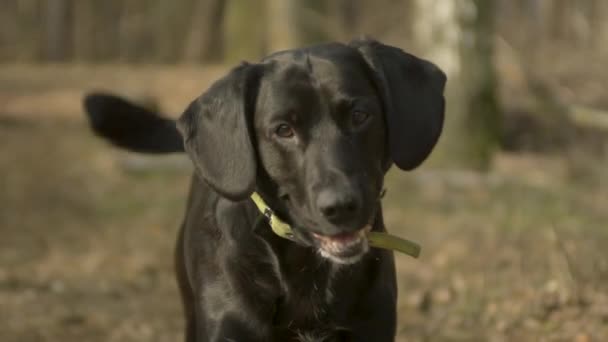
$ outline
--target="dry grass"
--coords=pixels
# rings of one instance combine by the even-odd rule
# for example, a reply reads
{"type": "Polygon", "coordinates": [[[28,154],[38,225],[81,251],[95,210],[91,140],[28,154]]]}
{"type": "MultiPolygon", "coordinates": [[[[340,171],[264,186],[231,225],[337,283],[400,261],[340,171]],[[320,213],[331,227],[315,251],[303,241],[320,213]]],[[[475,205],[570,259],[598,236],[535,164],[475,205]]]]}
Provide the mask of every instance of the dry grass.
{"type": "MultiPolygon", "coordinates": [[[[150,68],[73,68],[12,66],[0,69],[0,246],[0,341],[174,341],[182,338],[182,318],[172,268],[172,247],[183,208],[190,170],[180,159],[142,159],[111,148],[90,134],[79,113],[79,96],[89,87],[112,89],[120,80],[119,91],[146,92],[158,97],[170,113],[176,113],[220,71],[185,68],[154,71],[150,68]]],[[[608,338],[608,259],[604,250],[608,243],[608,185],[602,177],[608,169],[605,161],[578,157],[575,162],[559,157],[500,155],[491,174],[478,174],[467,171],[422,169],[410,174],[390,172],[385,206],[387,227],[392,231],[422,243],[423,253],[421,260],[398,256],[400,291],[399,341],[601,341],[608,338]]]]}

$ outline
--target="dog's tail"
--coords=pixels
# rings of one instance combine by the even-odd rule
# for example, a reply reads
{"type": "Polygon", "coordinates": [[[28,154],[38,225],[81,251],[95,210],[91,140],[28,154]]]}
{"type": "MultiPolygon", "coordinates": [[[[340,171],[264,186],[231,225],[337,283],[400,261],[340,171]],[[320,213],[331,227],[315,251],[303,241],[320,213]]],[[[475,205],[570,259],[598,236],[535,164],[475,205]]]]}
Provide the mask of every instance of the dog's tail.
{"type": "Polygon", "coordinates": [[[101,93],[91,93],[84,98],[84,107],[93,131],[98,135],[117,146],[131,151],[143,153],[160,153],[183,152],[184,148],[182,138],[176,127],[176,122],[150,110],[129,102],[122,98],[113,95],[101,93]]]}

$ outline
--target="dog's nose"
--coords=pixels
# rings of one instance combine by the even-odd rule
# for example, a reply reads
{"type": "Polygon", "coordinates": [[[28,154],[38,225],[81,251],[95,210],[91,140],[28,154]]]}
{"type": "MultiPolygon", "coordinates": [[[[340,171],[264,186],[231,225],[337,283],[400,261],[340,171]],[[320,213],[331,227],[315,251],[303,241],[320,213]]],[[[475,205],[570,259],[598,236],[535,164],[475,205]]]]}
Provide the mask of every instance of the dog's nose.
{"type": "Polygon", "coordinates": [[[360,207],[359,202],[355,196],[348,194],[330,190],[323,190],[318,194],[317,201],[317,207],[324,217],[330,222],[334,224],[339,224],[347,222],[353,219],[360,207]]]}

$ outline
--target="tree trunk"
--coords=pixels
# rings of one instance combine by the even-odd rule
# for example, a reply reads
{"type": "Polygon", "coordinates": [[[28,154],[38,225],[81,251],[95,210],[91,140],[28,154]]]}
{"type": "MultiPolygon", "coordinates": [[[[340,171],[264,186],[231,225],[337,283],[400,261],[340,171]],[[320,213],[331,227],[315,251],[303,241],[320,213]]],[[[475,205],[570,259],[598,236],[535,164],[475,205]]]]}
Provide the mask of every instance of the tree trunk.
{"type": "Polygon", "coordinates": [[[590,48],[596,52],[608,55],[608,44],[604,44],[608,39],[608,2],[604,0],[590,0],[589,9],[589,23],[591,35],[589,40],[590,48]]]}
{"type": "Polygon", "coordinates": [[[47,0],[45,10],[45,41],[44,56],[46,60],[56,62],[60,61],[64,62],[71,57],[72,51],[71,31],[72,27],[72,5],[70,0],[47,0]]]}
{"type": "Polygon", "coordinates": [[[361,0],[336,0],[328,3],[330,7],[329,12],[332,20],[328,20],[328,29],[330,36],[334,39],[339,40],[344,42],[352,40],[356,35],[356,30],[360,25],[359,21],[361,14],[361,0]]]}
{"type": "Polygon", "coordinates": [[[155,44],[155,33],[154,31],[155,25],[161,25],[155,22],[156,18],[153,18],[153,5],[158,1],[126,0],[120,0],[119,14],[117,20],[117,27],[119,34],[117,43],[118,47],[118,56],[119,60],[132,63],[145,62],[151,62],[154,58],[158,56],[155,44]]]}
{"type": "MultiPolygon", "coordinates": [[[[272,20],[272,18],[267,18],[266,7],[267,4],[265,0],[233,0],[228,3],[226,15],[225,28],[226,37],[225,41],[226,61],[230,63],[234,63],[246,60],[257,60],[266,54],[267,42],[265,38],[267,31],[265,26],[267,19],[272,20]]],[[[283,0],[289,2],[294,0],[283,0]]]]}
{"type": "MultiPolygon", "coordinates": [[[[94,56],[95,60],[106,62],[110,61],[114,61],[120,56],[119,45],[119,35],[120,33],[119,20],[122,10],[121,1],[113,0],[107,0],[103,1],[95,1],[95,15],[94,19],[95,35],[95,48],[96,52],[94,56]]],[[[79,1],[83,0],[75,0],[79,1]]]]}
{"type": "Polygon", "coordinates": [[[465,166],[483,170],[490,166],[492,155],[499,145],[501,134],[500,127],[501,119],[497,97],[497,83],[493,60],[494,22],[495,0],[464,0],[445,2],[438,0],[417,0],[414,34],[426,57],[436,62],[448,75],[446,123],[443,136],[435,157],[438,161],[459,166],[465,166]]]}
{"type": "MultiPolygon", "coordinates": [[[[154,23],[153,28],[155,39],[156,61],[163,63],[175,63],[182,59],[185,43],[185,38],[190,31],[191,24],[187,18],[192,17],[194,4],[200,1],[184,0],[179,1],[156,1],[154,11],[152,18],[154,23]]],[[[221,41],[219,34],[217,38],[221,41]]]]}
{"type": "Polygon", "coordinates": [[[191,18],[190,30],[185,41],[183,56],[185,60],[189,62],[220,62],[224,55],[224,23],[226,15],[226,0],[197,0],[191,18]]]}
{"type": "Polygon", "coordinates": [[[271,52],[330,41],[344,38],[349,30],[354,30],[354,23],[356,19],[356,9],[360,0],[342,0],[329,2],[320,0],[267,0],[267,23],[266,48],[271,52]]]}
{"type": "Polygon", "coordinates": [[[296,7],[296,1],[292,0],[267,0],[267,24],[265,42],[265,47],[268,52],[273,52],[287,49],[295,47],[297,44],[297,30],[294,24],[296,7]]]}
{"type": "Polygon", "coordinates": [[[321,0],[308,0],[304,1],[295,1],[296,6],[292,7],[294,15],[291,17],[295,19],[291,24],[296,26],[297,32],[296,31],[298,45],[311,45],[326,42],[330,40],[330,32],[331,28],[330,24],[334,18],[330,18],[328,2],[321,0]]]}
{"type": "Polygon", "coordinates": [[[7,2],[4,6],[3,11],[0,11],[0,62],[6,61],[15,60],[20,47],[18,43],[22,33],[19,29],[18,6],[18,1],[13,0],[7,2]]]}
{"type": "Polygon", "coordinates": [[[89,61],[97,57],[97,45],[95,20],[96,18],[97,12],[94,1],[90,0],[76,0],[73,7],[74,15],[74,27],[73,31],[74,49],[74,57],[79,60],[85,61],[89,61]]]}
{"type": "MultiPolygon", "coordinates": [[[[44,29],[40,24],[43,19],[44,7],[39,1],[33,0],[17,0],[16,13],[18,30],[13,38],[14,43],[15,55],[18,60],[28,60],[26,61],[38,60],[44,56],[42,52],[44,48],[43,43],[44,41],[42,33],[44,29]]],[[[2,10],[6,10],[4,7],[2,10]]]]}

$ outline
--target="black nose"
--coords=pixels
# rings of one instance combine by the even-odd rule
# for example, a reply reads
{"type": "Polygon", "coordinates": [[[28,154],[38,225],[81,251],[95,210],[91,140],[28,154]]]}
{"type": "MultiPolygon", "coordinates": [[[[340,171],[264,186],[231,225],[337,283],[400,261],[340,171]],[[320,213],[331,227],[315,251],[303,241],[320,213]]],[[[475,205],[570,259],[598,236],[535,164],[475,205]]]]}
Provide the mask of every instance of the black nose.
{"type": "Polygon", "coordinates": [[[317,207],[324,217],[333,224],[341,224],[353,220],[360,208],[360,203],[354,195],[331,190],[323,190],[318,194],[317,201],[317,207]]]}

